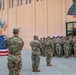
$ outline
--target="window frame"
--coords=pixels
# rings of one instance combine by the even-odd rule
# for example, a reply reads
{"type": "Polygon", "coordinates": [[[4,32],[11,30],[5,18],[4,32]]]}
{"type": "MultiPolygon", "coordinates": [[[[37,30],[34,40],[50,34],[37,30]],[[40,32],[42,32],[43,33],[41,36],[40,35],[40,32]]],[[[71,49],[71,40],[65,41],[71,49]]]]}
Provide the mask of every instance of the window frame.
{"type": "Polygon", "coordinates": [[[66,36],[70,36],[67,34],[69,33],[67,32],[72,33],[72,37],[75,36],[74,31],[76,25],[73,23],[76,23],[76,21],[72,22],[66,22],[66,36]],[[68,31],[69,24],[72,24],[72,28],[69,30],[68,31]]]}

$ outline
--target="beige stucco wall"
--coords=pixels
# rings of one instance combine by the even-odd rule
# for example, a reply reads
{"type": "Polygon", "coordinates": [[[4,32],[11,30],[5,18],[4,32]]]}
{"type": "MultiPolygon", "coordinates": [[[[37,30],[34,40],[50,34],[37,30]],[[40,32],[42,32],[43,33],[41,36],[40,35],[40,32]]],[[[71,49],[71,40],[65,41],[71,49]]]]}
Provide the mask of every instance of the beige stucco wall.
{"type": "Polygon", "coordinates": [[[60,35],[61,36],[65,36],[66,34],[65,23],[71,21],[75,21],[76,19],[75,19],[70,16],[68,16],[66,15],[69,7],[71,6],[72,2],[71,0],[41,0],[37,2],[36,0],[32,0],[32,3],[28,4],[25,4],[25,0],[23,0],[23,5],[21,6],[17,6],[17,0],[13,0],[15,1],[14,3],[14,7],[9,9],[8,7],[8,3],[7,1],[9,0],[5,0],[5,10],[1,11],[0,12],[0,16],[2,17],[0,17],[2,21],[6,21],[6,22],[8,25],[8,27],[6,31],[3,31],[3,34],[5,34],[9,37],[12,36],[12,29],[16,27],[20,29],[20,33],[19,35],[22,39],[23,37],[23,39],[25,43],[24,49],[30,49],[29,42],[33,39],[33,35],[37,35],[40,37],[38,38],[43,37],[47,37],[48,35],[51,36],[56,36],[60,35]]]}

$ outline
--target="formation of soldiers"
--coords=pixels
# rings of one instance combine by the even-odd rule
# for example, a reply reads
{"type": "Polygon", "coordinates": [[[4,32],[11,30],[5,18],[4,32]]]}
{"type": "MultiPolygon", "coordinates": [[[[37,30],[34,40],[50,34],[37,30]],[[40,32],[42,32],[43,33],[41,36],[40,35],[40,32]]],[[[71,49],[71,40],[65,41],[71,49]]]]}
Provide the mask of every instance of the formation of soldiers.
{"type": "Polygon", "coordinates": [[[32,58],[31,56],[32,60],[32,68],[33,70],[31,71],[36,72],[40,72],[39,68],[38,70],[40,61],[40,56],[46,56],[46,60],[47,66],[52,66],[51,61],[51,60],[53,56],[57,56],[58,58],[64,56],[66,57],[64,58],[70,57],[68,56],[74,55],[76,58],[76,36],[74,37],[71,36],[67,37],[62,37],[64,36],[61,37],[57,36],[59,37],[55,37],[51,38],[49,35],[46,39],[44,36],[42,39],[41,37],[39,41],[38,36],[34,36],[34,40],[30,42],[30,45],[32,49],[32,58]]]}
{"type": "MultiPolygon", "coordinates": [[[[50,38],[50,39],[52,43],[54,48],[53,49],[53,53],[52,51],[53,55],[52,53],[53,56],[57,56],[58,58],[64,56],[66,57],[64,58],[70,57],[68,56],[74,55],[76,58],[76,36],[72,37],[72,36],[67,37],[63,37],[62,35],[62,37],[58,36],[59,37],[54,37],[50,38]]],[[[46,56],[46,50],[47,52],[46,46],[46,42],[47,38],[44,37],[40,39],[41,44],[40,51],[41,49],[41,54],[42,56],[46,56]]]]}

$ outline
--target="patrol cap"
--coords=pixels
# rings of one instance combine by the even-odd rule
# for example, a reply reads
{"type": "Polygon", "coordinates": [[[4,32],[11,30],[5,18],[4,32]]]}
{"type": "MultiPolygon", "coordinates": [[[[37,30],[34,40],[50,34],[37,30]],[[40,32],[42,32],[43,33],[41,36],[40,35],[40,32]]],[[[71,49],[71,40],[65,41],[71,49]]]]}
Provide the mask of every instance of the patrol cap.
{"type": "Polygon", "coordinates": [[[54,36],[51,38],[56,38],[54,36]]]}
{"type": "Polygon", "coordinates": [[[38,36],[34,35],[34,38],[38,38],[38,36]]]}
{"type": "Polygon", "coordinates": [[[69,39],[69,37],[67,36],[64,38],[69,39]]]}
{"type": "Polygon", "coordinates": [[[57,36],[57,38],[60,38],[60,36],[57,36]]]}
{"type": "Polygon", "coordinates": [[[47,38],[52,38],[49,36],[47,36],[47,38]]]}
{"type": "Polygon", "coordinates": [[[19,29],[18,28],[14,28],[13,31],[13,33],[18,33],[19,31],[19,29]]]}
{"type": "Polygon", "coordinates": [[[42,38],[45,39],[45,37],[42,38]]]}

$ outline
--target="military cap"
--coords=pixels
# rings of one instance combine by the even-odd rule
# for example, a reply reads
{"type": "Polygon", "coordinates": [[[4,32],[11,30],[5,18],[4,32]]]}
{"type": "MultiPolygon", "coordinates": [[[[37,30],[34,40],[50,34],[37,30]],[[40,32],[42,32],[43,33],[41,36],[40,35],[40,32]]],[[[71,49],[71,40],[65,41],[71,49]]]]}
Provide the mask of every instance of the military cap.
{"type": "Polygon", "coordinates": [[[51,38],[56,38],[54,36],[51,38]]]}
{"type": "Polygon", "coordinates": [[[18,28],[14,28],[13,31],[13,33],[18,33],[19,31],[19,29],[18,28]]]}
{"type": "Polygon", "coordinates": [[[34,35],[34,38],[38,38],[38,36],[34,35]]]}
{"type": "Polygon", "coordinates": [[[47,38],[52,38],[49,36],[47,36],[47,38]]]}
{"type": "Polygon", "coordinates": [[[70,37],[67,36],[64,38],[68,39],[70,37]]]}

